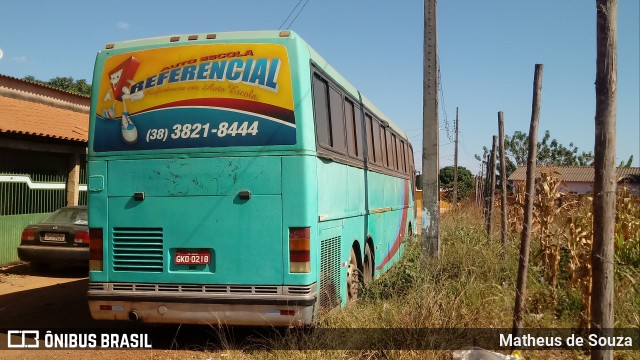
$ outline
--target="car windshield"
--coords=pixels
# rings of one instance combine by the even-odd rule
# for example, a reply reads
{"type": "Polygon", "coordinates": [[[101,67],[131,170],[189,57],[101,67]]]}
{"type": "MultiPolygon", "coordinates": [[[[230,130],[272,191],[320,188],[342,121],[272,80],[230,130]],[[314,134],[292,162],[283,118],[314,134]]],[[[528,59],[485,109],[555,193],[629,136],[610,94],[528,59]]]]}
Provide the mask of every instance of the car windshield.
{"type": "Polygon", "coordinates": [[[83,225],[88,225],[87,208],[61,208],[53,213],[42,222],[45,223],[68,224],[83,225]]]}

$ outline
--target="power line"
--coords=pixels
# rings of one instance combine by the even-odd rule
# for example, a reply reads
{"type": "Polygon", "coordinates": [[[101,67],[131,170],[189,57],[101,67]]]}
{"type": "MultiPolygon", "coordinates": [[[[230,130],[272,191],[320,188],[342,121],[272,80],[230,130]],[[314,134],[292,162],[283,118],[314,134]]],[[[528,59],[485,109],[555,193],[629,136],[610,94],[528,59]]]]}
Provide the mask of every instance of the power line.
{"type": "Polygon", "coordinates": [[[444,99],[444,94],[442,84],[441,71],[440,67],[439,54],[438,57],[438,67],[437,71],[438,81],[438,89],[440,94],[441,102],[441,106],[443,114],[444,126],[448,139],[453,142],[452,132],[449,126],[448,116],[447,116],[445,100],[444,99]]]}
{"type": "Polygon", "coordinates": [[[290,23],[288,27],[286,28],[291,28],[292,25],[303,10],[307,4],[310,0],[306,0],[302,7],[301,8],[293,19],[290,23]]]}
{"type": "Polygon", "coordinates": [[[304,0],[299,0],[297,4],[296,5],[287,16],[283,22],[282,22],[278,28],[279,30],[282,29],[283,25],[287,22],[293,13],[298,7],[302,2],[304,0]]]}
{"type": "MultiPolygon", "coordinates": [[[[285,28],[290,29],[293,24],[309,2],[311,0],[306,0],[302,6],[291,21],[285,28]]],[[[279,29],[281,29],[283,25],[284,25],[291,15],[300,4],[303,1],[301,0],[298,3],[287,17],[284,22],[280,25],[279,29]]]]}

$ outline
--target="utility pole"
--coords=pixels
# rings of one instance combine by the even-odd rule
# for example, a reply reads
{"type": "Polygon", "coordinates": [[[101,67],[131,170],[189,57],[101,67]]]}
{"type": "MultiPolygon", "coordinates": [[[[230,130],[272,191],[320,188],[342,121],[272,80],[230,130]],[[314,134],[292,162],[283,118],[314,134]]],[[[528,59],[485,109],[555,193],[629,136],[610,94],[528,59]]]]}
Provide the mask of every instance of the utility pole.
{"type": "Polygon", "coordinates": [[[458,186],[458,138],[459,124],[458,107],[456,107],[455,135],[454,160],[454,175],[453,198],[453,208],[455,209],[457,208],[458,186]]]}
{"type": "Polygon", "coordinates": [[[492,139],[491,164],[491,175],[489,188],[488,192],[488,207],[487,224],[486,228],[489,240],[491,238],[493,228],[493,224],[492,220],[494,203],[494,196],[496,184],[496,170],[497,136],[494,135],[492,139]]]}
{"type": "Polygon", "coordinates": [[[478,188],[479,190],[476,197],[477,197],[477,202],[478,206],[481,206],[483,217],[485,213],[485,194],[484,192],[485,188],[484,184],[485,172],[485,161],[480,159],[481,163],[481,174],[479,179],[478,180],[478,188]]]}
{"type": "Polygon", "coordinates": [[[440,243],[439,221],[440,219],[439,208],[439,140],[438,99],[438,52],[437,45],[436,0],[424,0],[424,33],[423,80],[423,152],[422,163],[423,175],[422,180],[423,184],[422,191],[423,200],[422,211],[422,252],[424,256],[439,257],[440,243]]]}
{"type": "Polygon", "coordinates": [[[537,155],[537,136],[540,112],[540,107],[542,87],[542,82],[543,64],[536,64],[535,68],[531,119],[529,133],[529,142],[527,164],[524,216],[523,228],[521,234],[521,239],[515,303],[512,335],[515,337],[521,336],[522,330],[523,310],[526,297],[526,287],[529,259],[531,232],[533,220],[533,204],[535,193],[535,178],[537,155]]]}
{"type": "Polygon", "coordinates": [[[500,169],[501,207],[501,221],[502,225],[501,234],[501,238],[503,247],[506,247],[507,243],[507,185],[505,157],[504,140],[504,115],[501,110],[498,114],[499,136],[500,165],[500,169]]]}
{"type": "MultiPolygon", "coordinates": [[[[593,208],[593,241],[591,258],[592,274],[591,331],[600,337],[613,336],[614,318],[614,240],[616,207],[616,166],[615,162],[616,128],[617,55],[617,0],[597,0],[597,29],[596,90],[595,138],[594,164],[595,170],[593,208]]],[[[592,349],[591,360],[613,360],[613,350],[592,349]]]]}
{"type": "Polygon", "coordinates": [[[490,189],[490,168],[492,168],[491,159],[491,152],[487,153],[486,165],[486,173],[484,183],[483,199],[484,203],[484,211],[485,229],[489,228],[488,227],[489,215],[489,201],[490,197],[489,193],[490,189]]]}

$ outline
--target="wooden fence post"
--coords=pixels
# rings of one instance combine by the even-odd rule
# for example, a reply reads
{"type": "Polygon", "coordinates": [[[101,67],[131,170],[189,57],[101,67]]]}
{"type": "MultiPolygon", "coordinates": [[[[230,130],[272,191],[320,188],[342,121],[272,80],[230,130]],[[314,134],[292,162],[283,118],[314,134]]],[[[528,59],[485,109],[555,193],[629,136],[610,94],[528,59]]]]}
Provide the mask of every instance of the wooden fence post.
{"type": "MultiPolygon", "coordinates": [[[[597,0],[597,34],[596,87],[595,141],[594,162],[595,172],[593,209],[594,213],[593,224],[594,232],[591,259],[592,273],[591,330],[599,336],[613,336],[614,318],[614,235],[615,231],[616,171],[615,156],[616,134],[617,43],[617,0],[597,0]]],[[[591,355],[592,360],[613,359],[613,350],[593,349],[591,355]]]]}
{"type": "Polygon", "coordinates": [[[488,196],[488,209],[487,224],[486,228],[489,239],[490,239],[493,231],[493,224],[492,220],[494,203],[494,198],[496,183],[496,170],[497,136],[493,135],[492,140],[491,163],[491,173],[489,185],[489,188],[487,192],[488,196]]]}
{"type": "Polygon", "coordinates": [[[501,204],[501,208],[502,218],[501,216],[502,227],[501,238],[503,246],[506,247],[507,243],[507,182],[505,157],[504,140],[504,115],[501,110],[498,114],[499,136],[500,164],[500,172],[501,204]]]}
{"type": "Polygon", "coordinates": [[[533,202],[535,194],[535,178],[537,151],[537,137],[540,109],[542,82],[543,64],[536,64],[535,66],[532,111],[529,134],[529,142],[527,166],[526,186],[523,228],[521,234],[521,239],[515,305],[514,309],[513,330],[513,337],[521,336],[523,314],[522,316],[524,302],[526,298],[526,283],[529,259],[531,230],[533,217],[533,202]]]}

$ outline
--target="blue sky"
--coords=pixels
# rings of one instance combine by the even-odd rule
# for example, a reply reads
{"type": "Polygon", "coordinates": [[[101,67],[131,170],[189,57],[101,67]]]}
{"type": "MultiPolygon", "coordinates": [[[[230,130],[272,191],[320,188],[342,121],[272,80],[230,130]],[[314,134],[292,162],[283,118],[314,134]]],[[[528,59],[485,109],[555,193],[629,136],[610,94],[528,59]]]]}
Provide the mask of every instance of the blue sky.
{"type": "MultiPolygon", "coordinates": [[[[379,0],[359,1],[332,0],[232,1],[131,1],[111,0],[107,2],[70,0],[62,2],[46,0],[17,1],[5,0],[0,15],[0,48],[4,53],[0,61],[0,73],[19,78],[30,74],[43,81],[60,75],[91,81],[95,55],[106,43],[140,38],[191,33],[278,29],[295,6],[306,4],[291,27],[382,110],[409,134],[415,149],[417,167],[421,169],[423,2],[414,0],[392,2],[379,0]]],[[[453,165],[453,150],[446,129],[452,130],[457,106],[460,110],[460,164],[476,173],[480,168],[473,155],[482,153],[482,146],[490,147],[492,135],[497,134],[497,111],[505,112],[505,133],[510,136],[516,130],[527,132],[531,115],[533,72],[536,63],[544,64],[540,126],[540,138],[546,129],[564,146],[572,142],[582,151],[592,151],[594,144],[596,29],[595,0],[482,1],[462,0],[440,0],[438,4],[438,35],[442,88],[440,103],[440,166],[453,165]]],[[[618,37],[617,161],[627,160],[633,154],[635,167],[640,164],[640,71],[640,9],[638,0],[619,0],[618,37]]]]}

